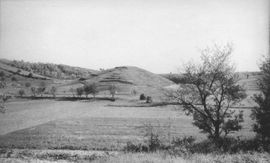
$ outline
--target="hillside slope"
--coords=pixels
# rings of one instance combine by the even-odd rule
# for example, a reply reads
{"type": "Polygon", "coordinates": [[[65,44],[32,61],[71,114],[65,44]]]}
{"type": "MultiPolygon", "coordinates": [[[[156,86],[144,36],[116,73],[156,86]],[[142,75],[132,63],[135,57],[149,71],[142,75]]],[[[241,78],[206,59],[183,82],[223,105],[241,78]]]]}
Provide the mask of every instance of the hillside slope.
{"type": "Polygon", "coordinates": [[[20,69],[25,71],[30,72],[41,75],[46,77],[60,79],[70,79],[81,78],[81,77],[85,78],[96,74],[98,71],[90,69],[83,68],[70,66],[61,64],[41,63],[32,63],[23,61],[19,61],[15,60],[11,61],[6,59],[0,59],[0,63],[7,65],[14,68],[20,69]]]}
{"type": "Polygon", "coordinates": [[[94,77],[87,79],[83,81],[72,82],[70,85],[66,85],[59,89],[65,90],[69,90],[71,88],[77,88],[83,86],[83,84],[97,83],[98,86],[100,91],[107,91],[109,86],[112,85],[116,85],[118,94],[130,94],[131,92],[135,92],[138,94],[143,93],[150,96],[158,96],[162,95],[163,89],[163,87],[168,86],[173,84],[173,82],[161,76],[137,67],[127,66],[121,66],[123,67],[118,67],[101,72],[94,77]]]}
{"type": "Polygon", "coordinates": [[[4,63],[0,62],[0,71],[1,71],[13,74],[24,77],[28,78],[39,79],[46,80],[50,79],[50,78],[34,73],[29,73],[31,72],[27,71],[11,66],[8,65],[4,63]]]}

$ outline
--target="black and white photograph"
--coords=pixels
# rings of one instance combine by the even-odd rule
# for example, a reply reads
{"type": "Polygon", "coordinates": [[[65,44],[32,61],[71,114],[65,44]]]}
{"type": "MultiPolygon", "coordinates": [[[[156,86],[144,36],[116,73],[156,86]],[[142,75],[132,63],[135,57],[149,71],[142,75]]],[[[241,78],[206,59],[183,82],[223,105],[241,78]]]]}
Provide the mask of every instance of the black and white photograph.
{"type": "Polygon", "coordinates": [[[7,163],[270,163],[270,0],[265,0],[0,0],[0,163],[7,163]]]}

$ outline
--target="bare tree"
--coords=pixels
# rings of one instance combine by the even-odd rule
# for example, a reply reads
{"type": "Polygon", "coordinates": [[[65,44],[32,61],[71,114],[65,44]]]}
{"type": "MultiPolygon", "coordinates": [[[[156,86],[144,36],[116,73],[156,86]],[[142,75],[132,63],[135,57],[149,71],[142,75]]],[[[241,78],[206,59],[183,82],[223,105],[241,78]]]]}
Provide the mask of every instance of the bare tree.
{"type": "Polygon", "coordinates": [[[209,137],[215,140],[220,138],[222,136],[226,136],[231,132],[237,131],[241,129],[240,123],[243,122],[243,112],[236,113],[230,107],[241,101],[246,95],[242,87],[237,84],[237,77],[235,74],[234,66],[230,64],[229,57],[232,52],[232,46],[228,44],[221,47],[216,45],[211,48],[207,48],[201,51],[202,55],[201,54],[202,64],[196,64],[190,63],[185,66],[185,70],[184,77],[187,84],[181,84],[179,89],[170,93],[169,96],[174,100],[183,105],[184,110],[187,115],[193,115],[193,124],[199,128],[202,132],[207,133],[209,137]]]}
{"type": "Polygon", "coordinates": [[[92,88],[91,85],[87,84],[83,87],[84,92],[86,96],[87,99],[88,97],[88,95],[92,92],[92,88]]]}
{"type": "Polygon", "coordinates": [[[93,96],[95,100],[96,96],[98,93],[99,92],[98,87],[96,83],[93,83],[90,85],[91,89],[91,93],[93,96]]]}
{"type": "Polygon", "coordinates": [[[57,89],[54,85],[52,88],[51,86],[50,92],[53,96],[55,98],[56,97],[56,93],[57,89]]]}
{"type": "Polygon", "coordinates": [[[18,94],[22,97],[24,94],[25,96],[25,90],[24,89],[20,89],[18,92],[18,94]]]}
{"type": "Polygon", "coordinates": [[[112,99],[114,99],[115,93],[116,95],[117,87],[114,85],[110,85],[109,88],[110,94],[112,95],[112,99]]]}
{"type": "Polygon", "coordinates": [[[37,88],[37,93],[41,95],[42,98],[44,91],[45,93],[46,87],[46,83],[42,81],[39,85],[38,90],[37,88]]]}
{"type": "Polygon", "coordinates": [[[75,92],[74,88],[70,88],[70,92],[71,92],[73,97],[75,97],[74,91],[75,92]]]}
{"type": "Polygon", "coordinates": [[[37,91],[35,87],[31,87],[31,92],[33,97],[34,96],[35,98],[37,91]]]}
{"type": "Polygon", "coordinates": [[[77,94],[80,98],[81,96],[82,95],[84,91],[83,88],[80,87],[76,89],[77,94]]]}

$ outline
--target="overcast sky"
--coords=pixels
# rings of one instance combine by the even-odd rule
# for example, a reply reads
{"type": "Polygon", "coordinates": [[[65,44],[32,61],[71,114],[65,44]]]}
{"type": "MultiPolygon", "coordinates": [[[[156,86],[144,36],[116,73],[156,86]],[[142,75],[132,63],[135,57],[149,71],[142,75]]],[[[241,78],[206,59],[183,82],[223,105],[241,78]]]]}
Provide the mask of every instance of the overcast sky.
{"type": "Polygon", "coordinates": [[[198,60],[200,54],[198,50],[214,43],[223,44],[229,42],[234,43],[234,51],[231,59],[237,66],[237,71],[257,71],[259,62],[262,56],[267,54],[269,45],[269,21],[269,0],[1,0],[0,17],[0,58],[16,59],[34,62],[43,62],[58,63],[95,69],[104,68],[111,68],[116,66],[131,65],[140,67],[156,73],[177,72],[183,63],[192,60],[198,60]]]}

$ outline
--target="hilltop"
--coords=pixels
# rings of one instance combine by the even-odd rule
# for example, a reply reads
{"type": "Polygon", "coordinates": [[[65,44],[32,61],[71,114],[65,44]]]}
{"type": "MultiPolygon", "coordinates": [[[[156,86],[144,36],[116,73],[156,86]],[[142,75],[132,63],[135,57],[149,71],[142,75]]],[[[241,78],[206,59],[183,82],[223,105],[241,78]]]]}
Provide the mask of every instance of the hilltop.
{"type": "Polygon", "coordinates": [[[97,74],[93,77],[83,80],[77,80],[77,82],[74,82],[74,81],[69,84],[63,85],[62,90],[67,90],[71,88],[76,88],[84,85],[85,84],[93,83],[97,83],[100,91],[106,91],[110,85],[115,85],[117,88],[118,93],[123,94],[131,94],[131,92],[133,92],[137,94],[141,93],[145,93],[146,95],[157,96],[161,95],[163,87],[168,86],[173,84],[173,82],[157,74],[152,73],[148,71],[137,67],[129,66],[124,66],[120,67],[116,67],[111,69],[105,70],[97,74]]]}

